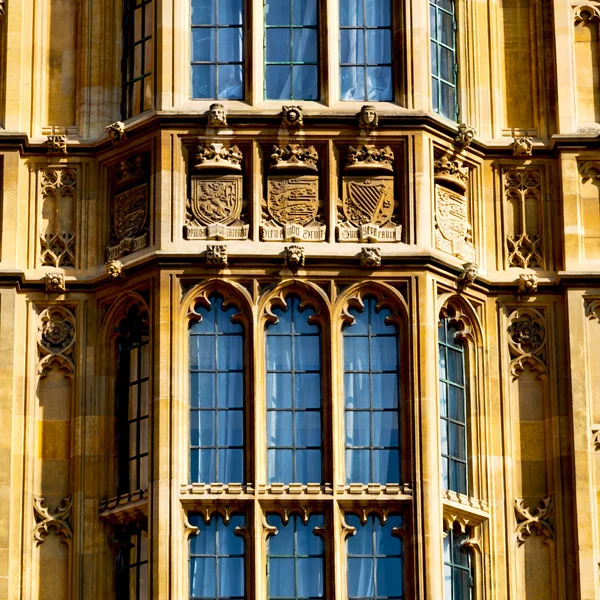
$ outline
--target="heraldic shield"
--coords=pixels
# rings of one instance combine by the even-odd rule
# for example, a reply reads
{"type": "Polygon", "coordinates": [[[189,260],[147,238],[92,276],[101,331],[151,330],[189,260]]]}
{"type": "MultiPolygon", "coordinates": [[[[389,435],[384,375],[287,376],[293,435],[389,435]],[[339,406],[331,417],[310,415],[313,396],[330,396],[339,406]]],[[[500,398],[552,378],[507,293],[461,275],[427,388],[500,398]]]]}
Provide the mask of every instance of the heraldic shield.
{"type": "Polygon", "coordinates": [[[122,240],[128,238],[134,238],[138,236],[142,233],[147,220],[148,202],[148,188],[147,184],[143,184],[118,194],[114,198],[114,229],[117,239],[122,240]]]}
{"type": "Polygon", "coordinates": [[[190,206],[192,214],[197,223],[206,226],[216,223],[227,225],[237,223],[240,219],[243,207],[242,188],[242,176],[223,176],[218,179],[214,177],[210,178],[193,177],[190,206]]]}
{"type": "Polygon", "coordinates": [[[354,178],[344,177],[343,213],[347,220],[357,226],[367,224],[371,224],[381,226],[386,224],[392,219],[394,210],[393,185],[393,178],[364,178],[358,177],[354,178]]]}
{"type": "Polygon", "coordinates": [[[281,225],[295,224],[305,226],[313,222],[317,216],[319,210],[318,187],[318,178],[311,176],[300,176],[295,178],[285,177],[281,178],[269,177],[268,184],[267,210],[272,219],[281,225]]]}

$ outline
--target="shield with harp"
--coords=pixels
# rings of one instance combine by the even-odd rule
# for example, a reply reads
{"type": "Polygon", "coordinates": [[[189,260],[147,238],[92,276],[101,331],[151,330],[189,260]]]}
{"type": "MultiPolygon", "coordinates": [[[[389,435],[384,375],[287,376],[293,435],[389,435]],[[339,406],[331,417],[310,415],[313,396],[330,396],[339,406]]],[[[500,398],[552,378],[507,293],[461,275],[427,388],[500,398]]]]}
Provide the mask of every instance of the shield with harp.
{"type": "Polygon", "coordinates": [[[369,223],[380,226],[385,224],[392,218],[394,209],[393,190],[393,178],[368,178],[345,178],[343,205],[343,211],[346,218],[352,223],[357,226],[369,223]]]}

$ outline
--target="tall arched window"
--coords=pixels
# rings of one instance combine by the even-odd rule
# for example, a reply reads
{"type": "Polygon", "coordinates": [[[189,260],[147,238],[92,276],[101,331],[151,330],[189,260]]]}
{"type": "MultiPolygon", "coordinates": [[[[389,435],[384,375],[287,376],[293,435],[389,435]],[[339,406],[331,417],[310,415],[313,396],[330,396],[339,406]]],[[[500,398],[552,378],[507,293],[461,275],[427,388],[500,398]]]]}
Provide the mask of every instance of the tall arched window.
{"type": "Polygon", "coordinates": [[[467,457],[467,413],[465,379],[465,354],[463,342],[457,337],[458,330],[448,317],[441,316],[438,329],[439,339],[439,377],[442,486],[446,489],[464,494],[468,494],[467,457]]]}
{"type": "Polygon", "coordinates": [[[195,482],[244,483],[244,342],[242,325],[235,322],[236,308],[224,308],[222,297],[212,294],[209,299],[209,306],[197,304],[194,310],[199,318],[189,324],[190,388],[190,481],[195,482]]]}
{"type": "Polygon", "coordinates": [[[118,495],[148,488],[149,475],[148,470],[148,449],[149,435],[148,424],[150,385],[149,367],[150,363],[149,330],[148,314],[136,303],[129,308],[127,316],[119,322],[118,353],[117,404],[118,452],[118,495]]]}
{"type": "Polygon", "coordinates": [[[384,484],[401,482],[400,411],[399,343],[397,326],[389,321],[391,314],[388,309],[379,309],[375,298],[366,298],[362,313],[355,309],[348,311],[354,320],[352,324],[346,324],[343,328],[345,417],[346,429],[346,483],[375,483],[384,484]]]}
{"type": "Polygon", "coordinates": [[[277,318],[277,322],[266,326],[266,363],[268,466],[268,483],[279,482],[322,483],[322,451],[321,334],[319,326],[313,323],[314,310],[300,307],[299,297],[292,296],[287,299],[287,308],[274,308],[273,313],[277,318]]]}

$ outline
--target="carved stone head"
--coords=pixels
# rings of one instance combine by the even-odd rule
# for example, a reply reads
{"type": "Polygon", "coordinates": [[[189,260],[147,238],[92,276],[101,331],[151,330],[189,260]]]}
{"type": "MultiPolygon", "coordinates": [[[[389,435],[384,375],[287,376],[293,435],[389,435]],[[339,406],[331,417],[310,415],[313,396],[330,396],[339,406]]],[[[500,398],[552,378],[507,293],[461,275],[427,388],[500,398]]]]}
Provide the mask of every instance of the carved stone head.
{"type": "Polygon", "coordinates": [[[124,275],[123,267],[122,263],[118,260],[109,260],[106,264],[106,269],[107,273],[111,279],[116,279],[124,275]]]}
{"type": "Polygon", "coordinates": [[[374,128],[378,126],[378,115],[376,110],[373,105],[364,105],[361,109],[359,116],[359,127],[369,130],[374,128]]]}
{"type": "Polygon", "coordinates": [[[208,127],[222,127],[227,126],[227,120],[226,113],[225,109],[223,105],[219,103],[215,103],[210,106],[208,116],[208,127]]]}
{"type": "Polygon", "coordinates": [[[479,270],[478,265],[474,263],[469,262],[464,264],[462,273],[459,275],[458,280],[464,287],[469,286],[473,284],[476,279],[478,275],[479,270]]]}
{"type": "Polygon", "coordinates": [[[286,266],[293,270],[305,265],[305,260],[304,247],[296,245],[292,245],[285,248],[284,253],[284,261],[286,266]]]}
{"type": "Polygon", "coordinates": [[[473,127],[470,126],[465,123],[461,123],[458,128],[458,132],[455,138],[455,142],[457,145],[465,148],[469,146],[474,138],[476,131],[473,127]]]}
{"type": "Polygon", "coordinates": [[[303,125],[303,112],[301,106],[282,106],[282,126],[289,128],[295,128],[299,127],[303,125]]]}
{"type": "Polygon", "coordinates": [[[105,128],[113,144],[115,145],[125,140],[126,138],[125,127],[124,122],[118,121],[109,125],[105,127],[105,128]]]}
{"type": "Polygon", "coordinates": [[[362,247],[361,250],[360,257],[361,267],[373,269],[381,266],[382,261],[380,248],[367,246],[368,247],[362,247]]]}
{"type": "Polygon", "coordinates": [[[532,138],[526,136],[514,137],[513,152],[513,156],[532,156],[533,146],[533,142],[532,138]]]}

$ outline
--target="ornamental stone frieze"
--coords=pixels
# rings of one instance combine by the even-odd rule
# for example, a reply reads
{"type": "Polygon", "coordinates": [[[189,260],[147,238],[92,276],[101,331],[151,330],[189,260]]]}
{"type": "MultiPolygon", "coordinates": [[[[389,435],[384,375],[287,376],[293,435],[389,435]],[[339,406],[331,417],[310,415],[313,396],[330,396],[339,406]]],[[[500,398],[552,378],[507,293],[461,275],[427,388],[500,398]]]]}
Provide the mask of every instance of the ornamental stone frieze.
{"type": "Polygon", "coordinates": [[[313,146],[306,147],[293,143],[281,148],[274,145],[267,177],[267,196],[262,206],[261,240],[266,241],[295,241],[316,242],[325,240],[326,227],[322,220],[322,205],[319,197],[318,154],[313,146]]]}
{"type": "Polygon", "coordinates": [[[217,240],[232,239],[244,240],[248,238],[249,226],[245,212],[246,204],[243,197],[242,153],[236,145],[230,147],[220,143],[198,146],[194,157],[190,185],[190,196],[186,205],[186,222],[184,228],[185,239],[196,240],[217,240]]]}
{"type": "Polygon", "coordinates": [[[394,198],[394,181],[393,168],[394,154],[390,147],[378,148],[374,145],[368,144],[357,148],[350,146],[342,180],[342,200],[338,204],[337,240],[341,242],[400,242],[402,228],[393,219],[397,213],[398,205],[394,198]]]}
{"type": "Polygon", "coordinates": [[[469,203],[466,194],[469,176],[469,169],[459,160],[451,160],[445,156],[434,162],[435,198],[435,235],[437,248],[441,250],[468,262],[476,263],[475,251],[472,241],[472,229],[469,219],[469,203]]]}
{"type": "Polygon", "coordinates": [[[106,257],[108,261],[117,259],[124,255],[140,250],[148,245],[149,232],[148,228],[149,216],[149,170],[145,156],[141,154],[122,161],[115,166],[115,193],[113,197],[111,215],[111,229],[110,242],[107,248],[106,257]]]}

